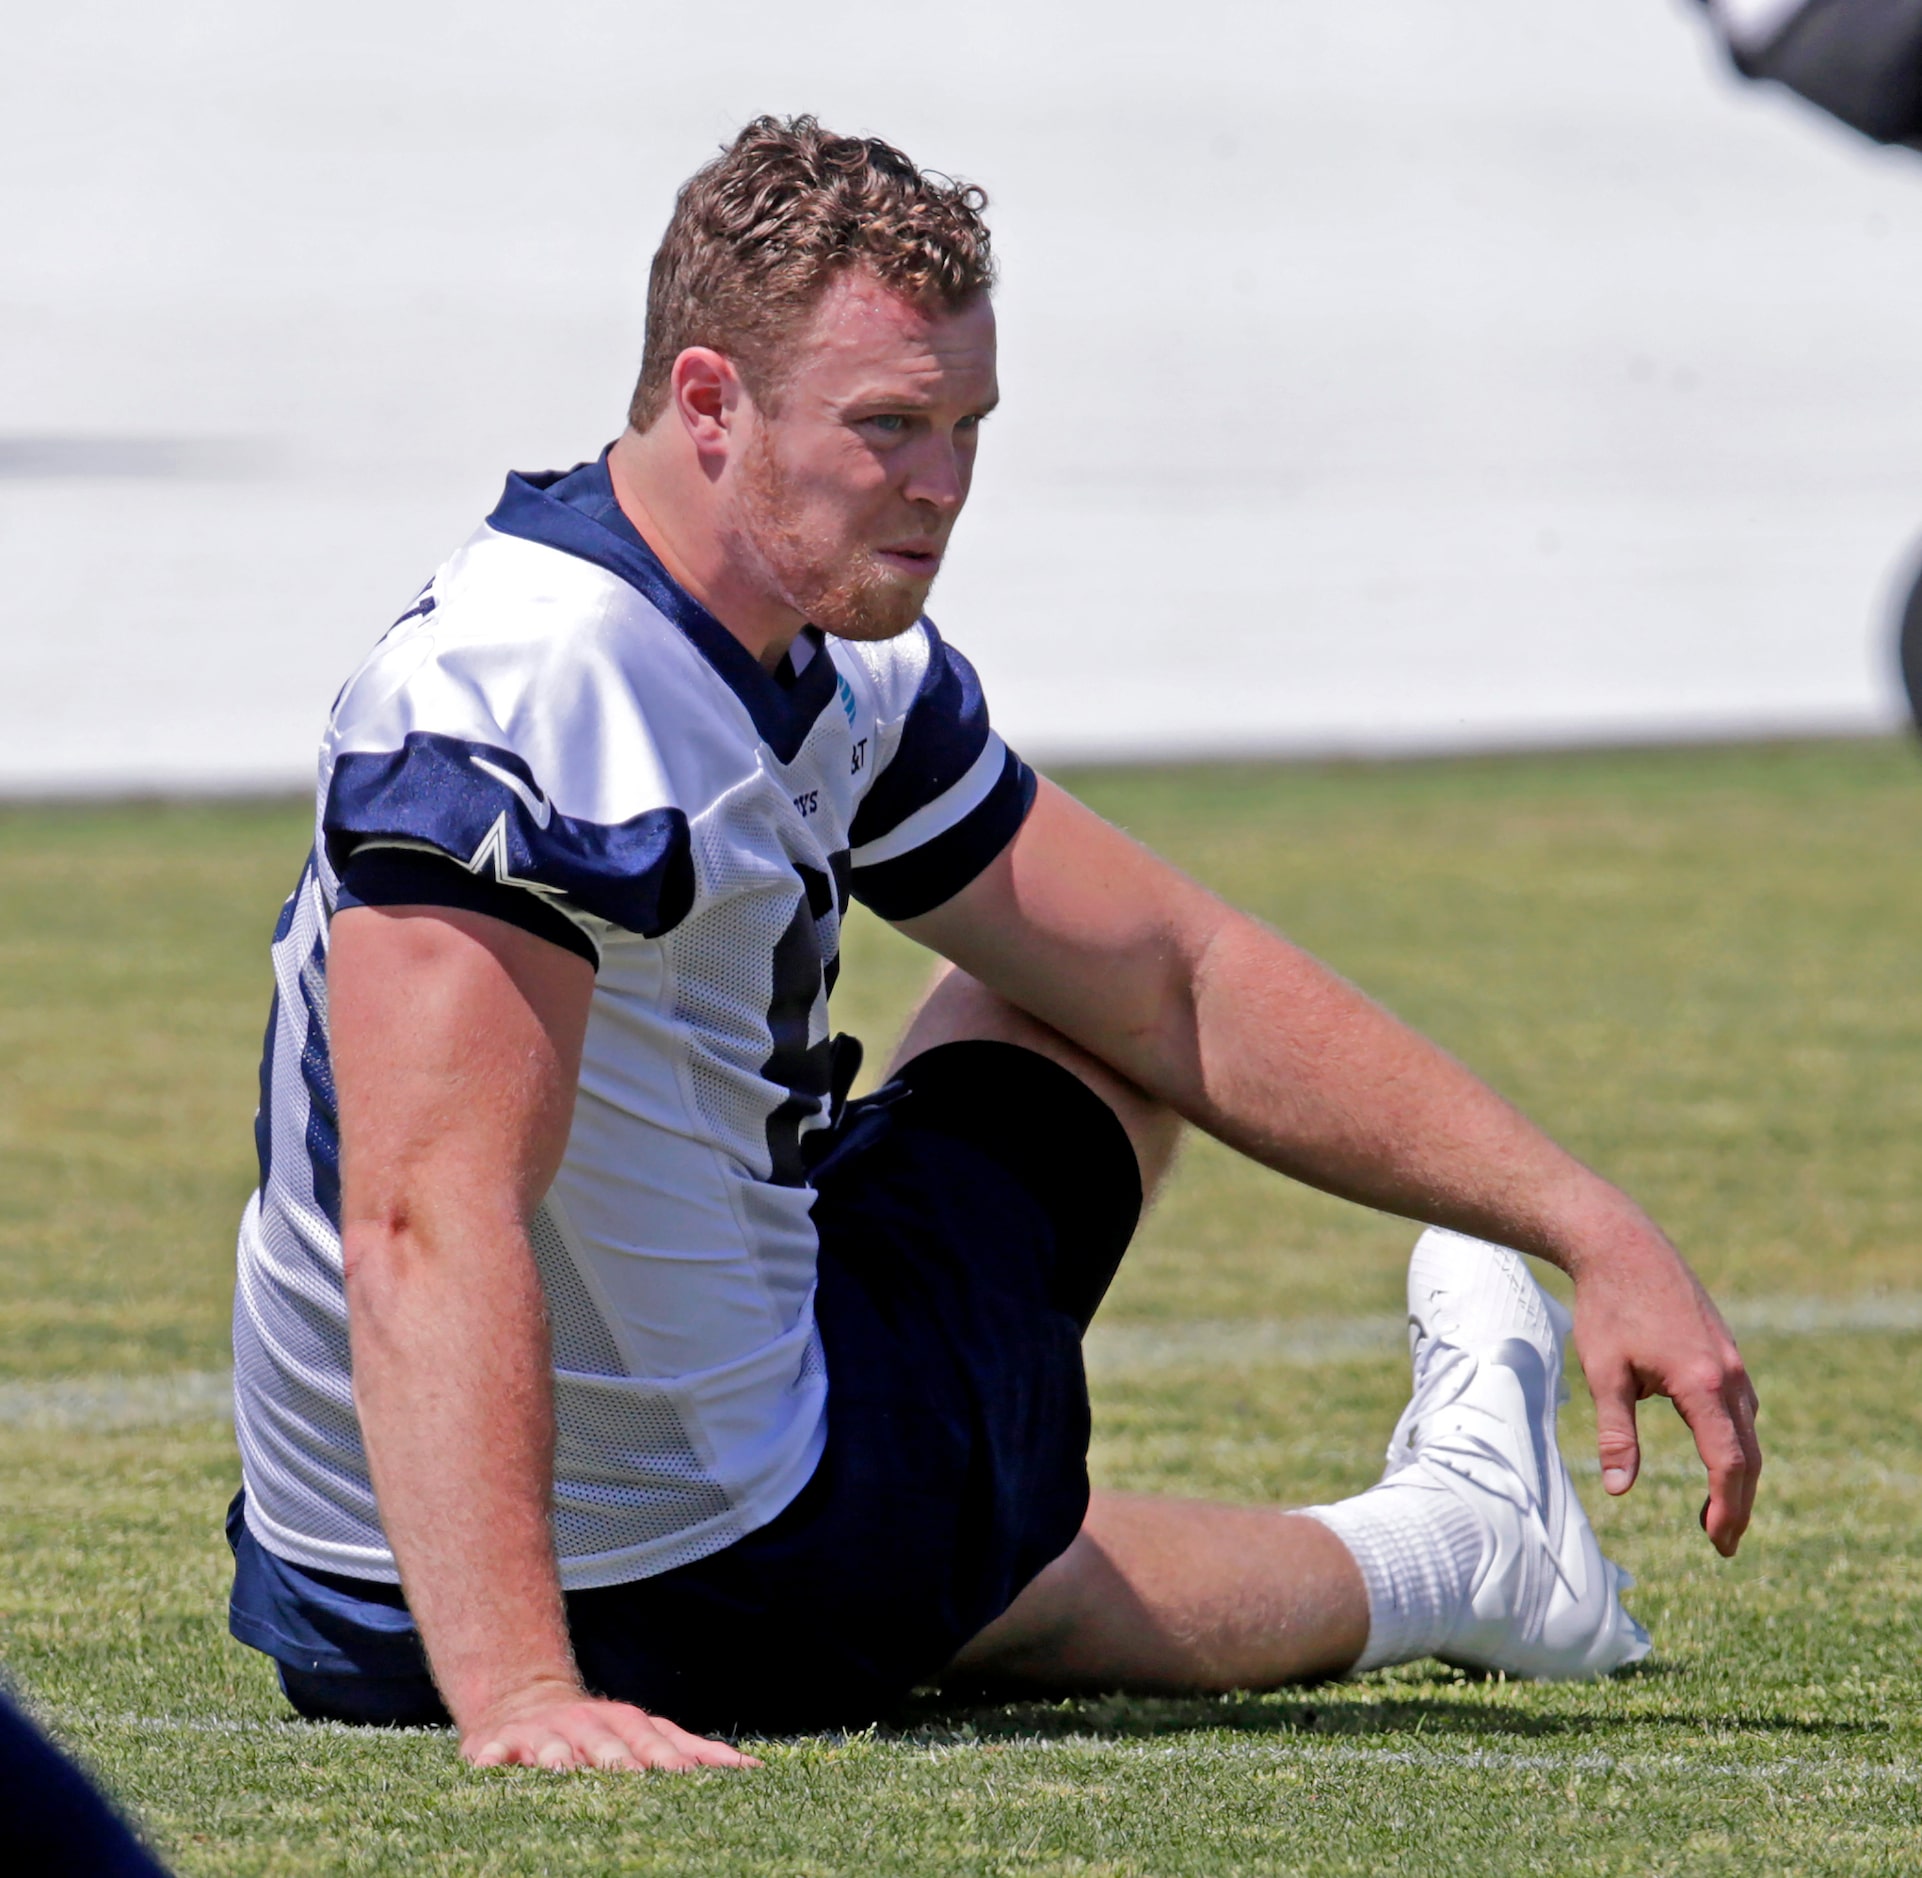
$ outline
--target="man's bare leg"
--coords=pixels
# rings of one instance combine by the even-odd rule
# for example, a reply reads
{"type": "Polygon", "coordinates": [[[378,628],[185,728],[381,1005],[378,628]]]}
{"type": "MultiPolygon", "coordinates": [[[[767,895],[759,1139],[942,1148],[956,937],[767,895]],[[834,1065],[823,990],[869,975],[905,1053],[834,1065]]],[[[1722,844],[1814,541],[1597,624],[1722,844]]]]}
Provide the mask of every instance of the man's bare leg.
{"type": "Polygon", "coordinates": [[[1369,1635],[1369,1600],[1360,1572],[1341,1540],[1314,1519],[1280,1511],[1096,1492],[1080,1535],[956,1660],[950,1673],[1056,1689],[1097,1688],[1181,1693],[1261,1689],[1343,1673],[1360,1657],[1369,1635]]]}
{"type": "MultiPolygon", "coordinates": [[[[1357,1660],[1367,1639],[1370,1607],[1361,1574],[1341,1541],[1316,1520],[1271,1510],[1097,1492],[1080,1536],[956,1662],[960,1672],[1041,1685],[1185,1690],[1263,1687],[1339,1672],[1357,1660]]],[[[1151,1196],[1173,1161],[1181,1125],[1175,1114],[1066,1039],[956,969],[940,973],[895,1052],[893,1068],[939,1044],[967,1040],[1004,1041],[1034,1050],[1069,1069],[1117,1113],[1135,1149],[1145,1196],[1151,1196]]]]}
{"type": "Polygon", "coordinates": [[[911,1058],[942,1044],[961,1041],[1000,1041],[1030,1049],[1067,1068],[1103,1100],[1122,1122],[1137,1157],[1145,1200],[1151,1197],[1173,1161],[1182,1125],[1173,1112],[1050,1027],[1026,1014],[957,968],[944,965],[916,1011],[892,1057],[888,1073],[892,1075],[911,1058]]]}
{"type": "Polygon", "coordinates": [[[1650,1640],[1619,1602],[1630,1581],[1601,1551],[1556,1445],[1555,1406],[1568,1322],[1511,1251],[1433,1230],[1418,1242],[1408,1276],[1415,1390],[1393,1439],[1383,1480],[1363,1494],[1295,1514],[1096,1494],[1077,1540],[959,1655],[958,1675],[1056,1689],[1100,1687],[1164,1691],[1258,1688],[1435,1655],[1516,1675],[1560,1679],[1601,1675],[1645,1656],[1650,1640]]]}

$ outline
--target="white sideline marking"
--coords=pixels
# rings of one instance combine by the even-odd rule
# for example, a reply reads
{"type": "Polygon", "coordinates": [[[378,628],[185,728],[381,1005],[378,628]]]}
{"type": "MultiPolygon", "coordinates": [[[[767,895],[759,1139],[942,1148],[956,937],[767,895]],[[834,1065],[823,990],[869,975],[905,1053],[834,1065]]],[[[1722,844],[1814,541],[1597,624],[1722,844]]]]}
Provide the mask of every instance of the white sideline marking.
{"type": "MultiPolygon", "coordinates": [[[[1313,1367],[1340,1361],[1398,1356],[1405,1349],[1405,1320],[1385,1314],[1284,1319],[1179,1320],[1149,1325],[1095,1325],[1086,1343],[1090,1373],[1099,1380],[1117,1380],[1185,1367],[1313,1367]]],[[[232,1372],[221,1370],[142,1376],[92,1376],[57,1381],[0,1383],[0,1428],[101,1431],[231,1419],[232,1372]]],[[[1738,1336],[1806,1336],[1902,1333],[1922,1330],[1922,1292],[1889,1292],[1834,1299],[1782,1294],[1732,1301],[1725,1311],[1738,1336]]]]}
{"type": "Polygon", "coordinates": [[[1725,1312],[1731,1327],[1738,1335],[1805,1335],[1898,1332],[1922,1330],[1922,1293],[1914,1292],[1860,1294],[1853,1298],[1835,1299],[1780,1295],[1731,1302],[1725,1312]]]}
{"type": "Polygon", "coordinates": [[[231,1371],[185,1371],[153,1376],[97,1376],[42,1383],[0,1383],[0,1427],[31,1429],[73,1429],[108,1430],[231,1418],[231,1371]]]}
{"type": "MultiPolygon", "coordinates": [[[[1406,1349],[1406,1319],[1381,1314],[1284,1320],[1197,1320],[1144,1325],[1094,1325],[1086,1344],[1090,1373],[1108,1380],[1177,1367],[1248,1366],[1319,1366],[1331,1362],[1401,1354],[1406,1349]]],[[[1723,1309],[1737,1336],[1859,1335],[1922,1330],[1922,1292],[1887,1292],[1837,1299],[1780,1294],[1730,1301],[1723,1309]]]]}
{"type": "Polygon", "coordinates": [[[1387,1315],[1288,1319],[1195,1320],[1136,1325],[1094,1325],[1084,1344],[1092,1375],[1109,1378],[1178,1367],[1245,1366],[1318,1366],[1335,1361],[1386,1356],[1406,1351],[1406,1319],[1387,1315]]]}
{"type": "MultiPolygon", "coordinates": [[[[987,1747],[1041,1751],[1066,1748],[1191,1759],[1212,1756],[1299,1763],[1325,1762],[1443,1772],[1470,1771],[1684,1777],[1765,1782],[1787,1776],[1824,1778],[1834,1782],[1875,1781],[1907,1786],[1922,1782],[1922,1766],[1905,1762],[1847,1762],[1792,1756],[1751,1763],[1699,1760],[1682,1754],[1612,1755],[1590,1751],[1567,1755],[1484,1748],[1445,1749],[1384,1747],[1324,1738],[1313,1743],[1264,1739],[1242,1733],[1233,1743],[1186,1742],[1163,1735],[1148,1740],[1078,1733],[1059,1736],[986,1737],[971,1742],[877,1741],[878,1746],[898,1745],[943,1759],[965,1755],[987,1747]]],[[[120,1728],[138,1732],[241,1736],[330,1734],[364,1739],[449,1734],[450,1730],[377,1728],[296,1719],[250,1720],[223,1717],[91,1716],[70,1712],[47,1717],[56,1731],[70,1734],[84,1727],[120,1728]]]]}

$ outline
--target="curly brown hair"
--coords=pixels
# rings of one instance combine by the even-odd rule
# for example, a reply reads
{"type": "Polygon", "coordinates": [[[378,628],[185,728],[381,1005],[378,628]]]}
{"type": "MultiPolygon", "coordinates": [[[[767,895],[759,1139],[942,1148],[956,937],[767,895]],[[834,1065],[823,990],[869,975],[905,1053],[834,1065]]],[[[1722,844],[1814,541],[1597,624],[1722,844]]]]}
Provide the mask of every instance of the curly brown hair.
{"type": "Polygon", "coordinates": [[[647,430],[665,405],[674,361],[689,346],[708,346],[733,360],[753,398],[764,405],[779,395],[784,349],[834,276],[857,265],[897,292],[919,303],[951,310],[992,287],[994,271],[982,189],[919,168],[898,149],[877,138],[838,136],[805,114],[794,118],[758,117],[683,186],[651,270],[643,361],[628,417],[635,430],[647,430]]]}

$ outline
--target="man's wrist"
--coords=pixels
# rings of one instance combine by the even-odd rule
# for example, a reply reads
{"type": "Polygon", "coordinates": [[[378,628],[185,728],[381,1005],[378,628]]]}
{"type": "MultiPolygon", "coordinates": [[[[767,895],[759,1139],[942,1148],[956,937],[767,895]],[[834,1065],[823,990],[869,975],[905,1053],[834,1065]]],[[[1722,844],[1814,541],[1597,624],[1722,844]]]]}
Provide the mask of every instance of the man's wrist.
{"type": "Polygon", "coordinates": [[[1588,1175],[1547,1214],[1536,1250],[1578,1284],[1599,1271],[1635,1261],[1639,1256],[1652,1255],[1667,1260],[1676,1257],[1674,1246],[1646,1212],[1626,1194],[1598,1176],[1588,1175]]]}
{"type": "Polygon", "coordinates": [[[485,1722],[497,1722],[542,1707],[584,1699],[588,1693],[571,1661],[564,1664],[525,1670],[515,1673],[490,1672],[450,1680],[455,1686],[442,1688],[448,1709],[459,1731],[465,1733],[485,1722]]]}

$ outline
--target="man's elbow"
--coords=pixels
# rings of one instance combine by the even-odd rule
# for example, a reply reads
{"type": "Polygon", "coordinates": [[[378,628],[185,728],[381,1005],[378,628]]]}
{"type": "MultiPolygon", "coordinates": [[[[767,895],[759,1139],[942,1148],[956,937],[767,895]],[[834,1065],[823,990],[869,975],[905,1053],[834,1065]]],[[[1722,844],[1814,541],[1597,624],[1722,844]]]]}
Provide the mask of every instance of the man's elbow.
{"type": "Polygon", "coordinates": [[[399,1204],[347,1219],[341,1234],[343,1276],[350,1298],[379,1293],[402,1281],[409,1269],[419,1264],[423,1251],[413,1209],[399,1204]]]}
{"type": "Polygon", "coordinates": [[[525,1221],[511,1193],[495,1193],[485,1182],[477,1194],[472,1179],[443,1182],[449,1192],[465,1191],[459,1206],[434,1205],[432,1195],[402,1194],[370,1204],[349,1197],[341,1237],[343,1275],[350,1313],[374,1312],[422,1287],[506,1280],[531,1263],[525,1236],[525,1221]]]}

